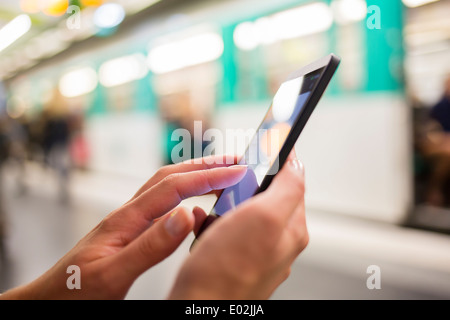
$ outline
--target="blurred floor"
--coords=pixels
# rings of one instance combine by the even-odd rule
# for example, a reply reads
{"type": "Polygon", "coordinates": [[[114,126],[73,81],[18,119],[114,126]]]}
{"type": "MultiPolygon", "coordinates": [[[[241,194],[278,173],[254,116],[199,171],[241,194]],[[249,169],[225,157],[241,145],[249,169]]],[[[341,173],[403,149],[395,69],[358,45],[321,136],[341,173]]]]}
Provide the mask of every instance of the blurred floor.
{"type": "MultiPolygon", "coordinates": [[[[450,299],[450,236],[433,232],[406,228],[316,211],[307,210],[311,241],[309,246],[294,264],[290,278],[275,292],[273,299],[450,299]],[[365,284],[369,275],[366,271],[369,265],[378,265],[381,270],[381,290],[369,290],[365,284]]],[[[13,168],[9,168],[4,178],[7,227],[7,260],[0,265],[0,290],[28,282],[37,277],[52,265],[107,214],[127,200],[147,180],[88,173],[77,173],[72,176],[71,186],[72,196],[69,205],[58,202],[56,177],[50,172],[30,163],[27,168],[27,192],[22,194],[16,182],[16,175],[13,168]]],[[[129,292],[128,299],[161,299],[166,296],[178,268],[186,255],[192,238],[190,236],[173,255],[138,279],[129,292]]],[[[187,207],[198,205],[209,208],[214,200],[210,196],[184,201],[187,207]]]]}

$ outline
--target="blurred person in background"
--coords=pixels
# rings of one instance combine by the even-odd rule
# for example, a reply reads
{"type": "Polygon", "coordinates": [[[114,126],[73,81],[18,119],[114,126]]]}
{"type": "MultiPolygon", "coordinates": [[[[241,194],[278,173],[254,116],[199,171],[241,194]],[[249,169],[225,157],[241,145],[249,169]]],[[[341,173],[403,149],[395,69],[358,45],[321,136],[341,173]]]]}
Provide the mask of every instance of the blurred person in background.
{"type": "Polygon", "coordinates": [[[8,116],[7,113],[0,110],[0,251],[1,261],[5,261],[5,248],[3,239],[4,239],[6,231],[6,220],[5,205],[6,199],[4,198],[3,187],[3,180],[7,164],[8,174],[9,175],[13,174],[17,189],[17,194],[22,195],[26,192],[25,173],[25,169],[27,157],[27,147],[28,137],[24,118],[14,119],[8,116]]]}
{"type": "Polygon", "coordinates": [[[26,182],[26,163],[27,159],[28,133],[26,126],[26,121],[23,116],[17,119],[13,119],[9,118],[7,123],[9,144],[9,156],[8,167],[12,169],[15,173],[15,179],[17,187],[17,195],[24,195],[27,191],[26,182]]]}
{"type": "Polygon", "coordinates": [[[42,114],[42,147],[44,154],[44,160],[46,165],[55,170],[58,176],[59,186],[59,198],[62,203],[67,203],[69,200],[69,182],[70,168],[71,164],[70,159],[69,145],[71,136],[70,129],[70,116],[68,107],[64,98],[61,94],[58,89],[54,89],[53,94],[51,98],[44,107],[42,114]]]}
{"type": "Polygon", "coordinates": [[[185,116],[186,104],[186,99],[180,95],[167,95],[162,98],[160,102],[159,108],[160,114],[164,123],[164,135],[165,141],[163,141],[164,153],[164,164],[173,164],[174,162],[172,158],[172,151],[179,141],[172,139],[173,132],[178,129],[184,128],[183,117],[185,116]]]}
{"type": "Polygon", "coordinates": [[[70,134],[70,158],[72,163],[72,167],[78,169],[85,170],[88,168],[88,164],[90,157],[90,151],[89,144],[86,137],[84,133],[84,116],[82,112],[78,112],[71,115],[70,120],[70,124],[69,128],[70,134]]]}
{"type": "Polygon", "coordinates": [[[209,120],[207,115],[203,112],[195,109],[192,104],[189,92],[183,92],[164,96],[160,102],[160,113],[165,125],[165,149],[164,164],[171,164],[185,160],[202,157],[205,149],[210,142],[203,140],[204,133],[209,127],[209,120]],[[179,136],[173,132],[178,129],[185,129],[184,133],[189,133],[189,139],[184,136],[179,136]],[[201,122],[201,131],[195,126],[201,122]],[[201,154],[196,154],[196,152],[201,152],[201,154]]]}
{"type": "Polygon", "coordinates": [[[448,202],[450,198],[450,190],[448,183],[450,180],[450,74],[445,81],[444,95],[441,100],[431,108],[428,118],[421,130],[419,145],[420,149],[429,165],[429,176],[427,185],[426,198],[427,203],[434,206],[439,206],[450,205],[448,202]]]}
{"type": "Polygon", "coordinates": [[[448,75],[445,81],[444,94],[442,98],[431,110],[430,114],[432,119],[439,123],[443,131],[446,135],[450,135],[450,75],[448,75]]]}
{"type": "Polygon", "coordinates": [[[4,242],[5,228],[5,214],[3,188],[3,178],[4,164],[8,158],[9,152],[9,139],[7,133],[7,121],[6,116],[0,113],[0,265],[2,264],[5,252],[4,242]]]}

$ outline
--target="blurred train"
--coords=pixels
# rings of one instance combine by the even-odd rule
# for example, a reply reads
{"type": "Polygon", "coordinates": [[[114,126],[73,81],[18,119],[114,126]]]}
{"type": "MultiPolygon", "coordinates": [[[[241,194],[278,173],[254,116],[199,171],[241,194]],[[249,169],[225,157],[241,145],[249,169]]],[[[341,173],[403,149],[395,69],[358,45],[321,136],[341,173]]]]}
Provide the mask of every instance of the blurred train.
{"type": "Polygon", "coordinates": [[[9,81],[10,101],[18,101],[16,108],[30,116],[42,110],[57,87],[71,109],[80,112],[85,120],[82,132],[89,150],[88,168],[121,175],[149,176],[167,160],[172,144],[170,134],[177,125],[187,127],[195,120],[202,120],[205,128],[256,128],[269,105],[272,96],[287,74],[307,63],[332,52],[342,57],[342,64],[296,146],[298,157],[305,163],[307,180],[307,207],[397,224],[403,223],[414,206],[411,113],[405,95],[404,7],[401,1],[361,0],[311,1],[289,0],[268,1],[254,0],[231,0],[227,1],[185,1],[176,6],[148,12],[125,21],[113,35],[87,39],[9,81]]]}

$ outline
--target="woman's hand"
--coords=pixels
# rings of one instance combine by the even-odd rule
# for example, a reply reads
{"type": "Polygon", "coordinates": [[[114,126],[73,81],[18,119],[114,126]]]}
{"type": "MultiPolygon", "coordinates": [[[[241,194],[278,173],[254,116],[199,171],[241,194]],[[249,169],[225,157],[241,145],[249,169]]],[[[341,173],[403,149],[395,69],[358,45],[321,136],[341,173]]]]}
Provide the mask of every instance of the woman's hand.
{"type": "Polygon", "coordinates": [[[227,167],[226,163],[235,163],[236,159],[222,156],[204,158],[200,164],[198,160],[162,167],[136,194],[133,198],[120,208],[111,213],[46,273],[30,284],[8,291],[0,297],[4,299],[123,299],[134,281],[144,272],[170,255],[193,229],[200,225],[201,221],[196,220],[196,215],[182,207],[172,210],[184,199],[222,189],[238,182],[246,174],[246,167],[236,165],[227,167]],[[81,290],[70,290],[66,283],[69,276],[66,272],[70,265],[78,265],[81,276],[81,290]]]}
{"type": "MultiPolygon", "coordinates": [[[[172,299],[264,299],[269,297],[273,292],[289,275],[291,265],[295,259],[306,246],[309,240],[305,219],[304,198],[304,183],[303,166],[292,154],[289,160],[272,182],[268,189],[245,202],[236,208],[234,212],[226,214],[214,222],[201,236],[183,266],[169,296],[172,299]]],[[[202,209],[193,209],[197,216],[205,215],[202,209]]]]}

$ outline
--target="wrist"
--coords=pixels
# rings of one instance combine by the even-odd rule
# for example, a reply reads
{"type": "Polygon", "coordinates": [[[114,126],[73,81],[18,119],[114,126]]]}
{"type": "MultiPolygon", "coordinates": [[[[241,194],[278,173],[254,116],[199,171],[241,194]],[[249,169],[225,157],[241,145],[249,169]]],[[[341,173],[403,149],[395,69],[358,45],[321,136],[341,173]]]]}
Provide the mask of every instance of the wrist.
{"type": "Polygon", "coordinates": [[[32,283],[28,284],[15,288],[9,290],[0,295],[0,300],[38,300],[39,298],[35,289],[35,285],[33,281],[32,283]]]}
{"type": "Polygon", "coordinates": [[[189,275],[182,275],[177,279],[168,296],[167,299],[172,300],[235,300],[250,299],[254,296],[251,292],[251,290],[256,284],[245,283],[229,278],[224,277],[217,274],[213,275],[209,275],[205,273],[201,276],[189,275]]]}

